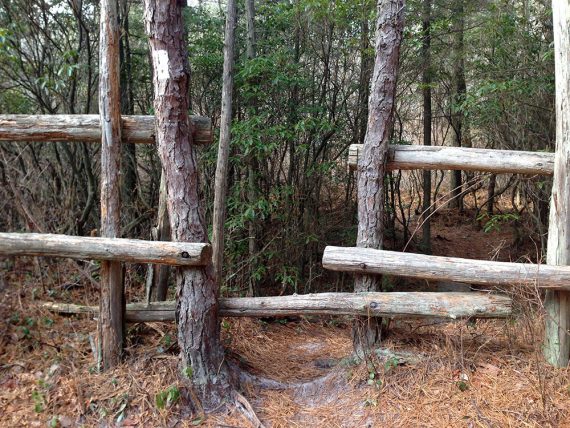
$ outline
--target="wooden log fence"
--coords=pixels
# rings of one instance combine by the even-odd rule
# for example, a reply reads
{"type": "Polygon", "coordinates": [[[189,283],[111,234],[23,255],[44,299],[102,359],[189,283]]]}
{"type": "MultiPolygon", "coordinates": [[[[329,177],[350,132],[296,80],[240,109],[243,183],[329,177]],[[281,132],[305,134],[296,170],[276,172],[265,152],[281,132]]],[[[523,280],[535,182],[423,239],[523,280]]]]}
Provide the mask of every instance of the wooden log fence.
{"type": "MultiPolygon", "coordinates": [[[[511,315],[511,298],[502,295],[486,293],[473,293],[399,292],[383,293],[371,292],[354,294],[350,293],[323,293],[302,295],[248,298],[223,298],[219,299],[221,316],[230,317],[261,317],[303,315],[351,315],[398,318],[421,317],[434,317],[454,319],[471,318],[505,318],[511,315]]],[[[131,322],[174,321],[176,301],[148,303],[134,303],[126,305],[126,321],[131,322]]],[[[59,303],[43,303],[43,307],[55,312],[72,314],[83,313],[98,313],[98,307],[59,303]]]]}
{"type": "Polygon", "coordinates": [[[210,263],[212,253],[210,244],[200,243],[169,242],[140,240],[117,238],[82,237],[52,234],[18,233],[0,233],[0,256],[30,256],[63,257],[75,259],[85,259],[119,261],[138,263],[152,263],[181,266],[202,266],[210,263]]]}
{"type": "Polygon", "coordinates": [[[323,267],[330,270],[365,274],[383,274],[431,280],[452,281],[483,285],[514,286],[535,286],[541,288],[564,290],[570,290],[570,266],[558,266],[538,264],[499,262],[427,255],[380,250],[366,248],[326,246],[323,257],[323,267]]]}
{"type": "MultiPolygon", "coordinates": [[[[101,125],[99,115],[0,115],[0,141],[53,142],[80,142],[101,143],[101,125]]],[[[133,115],[135,116],[122,116],[122,137],[124,143],[147,144],[155,144],[155,116],[133,115]]],[[[212,127],[210,118],[201,116],[190,116],[193,132],[193,143],[199,145],[209,145],[212,141],[212,127]]]]}
{"type": "MultiPolygon", "coordinates": [[[[430,146],[418,146],[390,145],[387,157],[387,170],[431,169],[475,171],[484,172],[552,175],[554,170],[554,153],[502,150],[458,147],[430,146]]],[[[362,145],[354,144],[349,147],[348,164],[350,169],[356,169],[359,156],[362,151],[362,145]]]]}

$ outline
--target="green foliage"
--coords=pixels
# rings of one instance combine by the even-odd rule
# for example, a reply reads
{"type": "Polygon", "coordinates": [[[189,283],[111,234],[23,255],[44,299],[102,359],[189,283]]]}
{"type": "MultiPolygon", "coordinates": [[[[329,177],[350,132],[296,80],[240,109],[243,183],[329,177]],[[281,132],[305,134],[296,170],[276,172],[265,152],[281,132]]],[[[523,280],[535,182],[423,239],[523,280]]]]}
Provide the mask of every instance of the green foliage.
{"type": "MultiPolygon", "coordinates": [[[[353,285],[347,277],[324,272],[320,263],[324,244],[353,245],[356,240],[355,191],[354,176],[346,171],[345,156],[349,144],[362,142],[366,120],[367,84],[373,64],[376,2],[369,0],[303,0],[256,3],[256,58],[247,59],[245,19],[237,22],[234,98],[225,241],[223,293],[244,294],[253,282],[262,294],[279,289],[304,292],[312,287],[346,289],[353,285]]],[[[436,122],[446,135],[434,131],[435,145],[450,144],[455,134],[454,119],[463,118],[464,142],[479,147],[552,151],[554,138],[553,113],[553,52],[550,3],[542,0],[523,2],[493,0],[482,3],[462,2],[463,11],[457,10],[456,2],[432,2],[430,85],[436,122]],[[466,94],[456,96],[459,58],[465,73],[466,94]],[[457,26],[464,19],[464,53],[457,52],[457,26]]],[[[67,2],[9,1],[10,8],[0,8],[0,112],[5,113],[92,113],[96,110],[98,7],[88,2],[81,8],[81,23],[67,2]]],[[[85,235],[99,223],[97,203],[86,216],[85,225],[77,225],[90,198],[96,198],[100,170],[95,146],[39,145],[3,145],[9,167],[1,169],[15,188],[29,188],[33,212],[46,214],[41,220],[51,232],[85,235]],[[42,172],[34,186],[28,186],[35,172],[42,172]],[[92,191],[90,195],[88,175],[92,174],[92,191]]],[[[185,22],[188,33],[191,112],[211,117],[216,130],[220,120],[225,16],[223,8],[206,3],[185,10],[185,22]]],[[[422,25],[423,0],[406,1],[406,18],[398,81],[397,114],[391,144],[416,144],[420,138],[418,126],[423,85],[418,78],[424,67],[421,49],[426,35],[422,25]]],[[[130,80],[130,85],[134,114],[151,114],[153,93],[141,2],[129,2],[130,80]]],[[[138,179],[136,197],[124,214],[141,220],[135,234],[148,236],[157,202],[161,167],[154,146],[137,146],[138,179]]],[[[387,198],[386,213],[390,242],[397,249],[410,236],[400,233],[419,204],[418,198],[398,198],[402,177],[393,172],[385,181],[387,198]]],[[[210,225],[217,144],[197,150],[207,225],[210,225]]],[[[15,228],[28,226],[8,186],[4,186],[5,216],[15,228]]],[[[538,181],[528,182],[533,208],[549,195],[549,188],[538,181]]],[[[16,321],[26,338],[39,327],[16,321]]],[[[491,231],[510,219],[484,219],[491,231]]],[[[8,227],[7,220],[0,220],[0,226],[8,227]]],[[[97,281],[98,269],[91,276],[97,281]]]]}
{"type": "Polygon", "coordinates": [[[33,390],[35,391],[32,391],[32,400],[34,404],[34,410],[36,413],[40,413],[44,411],[45,400],[43,394],[37,390],[33,390]]]}
{"type": "Polygon", "coordinates": [[[184,370],[184,374],[188,379],[192,379],[193,373],[193,368],[191,366],[187,366],[184,370]]]}
{"type": "Polygon", "coordinates": [[[489,216],[489,213],[482,213],[477,217],[477,221],[484,222],[483,229],[485,233],[489,233],[493,231],[500,231],[502,225],[511,222],[519,220],[519,215],[512,213],[496,214],[489,216]]]}
{"type": "Polygon", "coordinates": [[[460,381],[456,382],[456,385],[461,392],[464,392],[468,390],[469,388],[469,386],[467,382],[463,381],[460,381]]]}
{"type": "Polygon", "coordinates": [[[376,389],[380,389],[381,388],[383,383],[381,379],[379,378],[377,373],[374,371],[369,371],[369,376],[367,381],[367,385],[375,387],[376,389]]]}
{"type": "Polygon", "coordinates": [[[155,397],[155,403],[157,408],[161,410],[168,408],[175,404],[180,398],[180,391],[178,387],[174,386],[170,386],[167,390],[159,392],[155,397]]]}
{"type": "Polygon", "coordinates": [[[387,372],[399,366],[400,362],[398,358],[394,356],[389,358],[388,358],[384,365],[385,372],[387,372]]]}

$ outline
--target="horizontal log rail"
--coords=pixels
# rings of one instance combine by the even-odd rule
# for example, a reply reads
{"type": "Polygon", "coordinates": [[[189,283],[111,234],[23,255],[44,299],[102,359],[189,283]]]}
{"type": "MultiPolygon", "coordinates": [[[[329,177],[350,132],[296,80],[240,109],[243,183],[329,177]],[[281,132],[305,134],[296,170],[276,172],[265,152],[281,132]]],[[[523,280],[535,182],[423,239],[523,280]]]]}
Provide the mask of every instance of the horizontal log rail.
{"type": "MultiPolygon", "coordinates": [[[[0,141],[48,142],[52,141],[73,142],[84,142],[101,143],[101,128],[99,115],[0,115],[0,141]]],[[[124,142],[130,143],[151,144],[155,143],[155,129],[154,116],[122,116],[122,137],[124,142]]],[[[212,127],[210,118],[201,116],[191,116],[191,121],[193,128],[193,143],[199,145],[207,145],[212,143],[212,127]]]]}
{"type": "MultiPolygon", "coordinates": [[[[347,315],[376,316],[396,318],[405,317],[434,317],[455,319],[475,317],[480,318],[503,318],[511,315],[511,299],[505,296],[486,293],[447,293],[425,292],[394,292],[390,293],[325,293],[302,295],[247,298],[220,298],[220,315],[227,317],[258,317],[304,315],[347,315]]],[[[127,304],[126,320],[130,322],[174,321],[175,313],[175,301],[168,301],[148,304],[144,303],[127,304]]],[[[55,312],[66,313],[97,313],[99,307],[60,303],[43,303],[43,307],[55,312]]]]}
{"type": "Polygon", "coordinates": [[[210,244],[198,243],[167,242],[114,238],[85,237],[51,234],[21,233],[0,233],[0,256],[31,256],[62,257],[76,259],[108,260],[141,263],[152,263],[183,266],[202,266],[211,262],[211,248],[210,244]]]}
{"type": "MultiPolygon", "coordinates": [[[[389,145],[387,170],[433,169],[442,170],[458,170],[501,173],[539,174],[552,175],[554,168],[554,153],[503,150],[472,148],[436,146],[417,146],[389,145]]],[[[349,147],[348,162],[350,169],[356,169],[359,155],[362,150],[362,145],[354,144],[349,147]]]]}
{"type": "Polygon", "coordinates": [[[570,290],[570,266],[559,266],[540,264],[500,262],[436,256],[353,247],[342,247],[326,246],[323,257],[323,267],[330,270],[365,274],[383,274],[431,280],[452,281],[484,285],[517,286],[535,286],[543,288],[570,290]]]}

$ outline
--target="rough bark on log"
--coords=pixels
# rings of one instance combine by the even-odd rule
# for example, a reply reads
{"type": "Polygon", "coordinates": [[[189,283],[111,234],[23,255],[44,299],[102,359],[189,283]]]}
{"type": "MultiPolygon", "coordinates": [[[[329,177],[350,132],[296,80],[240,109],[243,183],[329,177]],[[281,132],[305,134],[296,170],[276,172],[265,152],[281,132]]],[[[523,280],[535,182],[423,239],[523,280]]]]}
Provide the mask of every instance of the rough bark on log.
{"type": "MultiPolygon", "coordinates": [[[[0,141],[6,141],[47,142],[51,141],[74,142],[101,142],[101,121],[99,115],[0,115],[0,141]]],[[[155,116],[134,115],[122,117],[122,138],[124,143],[155,144],[155,116]]],[[[191,116],[191,120],[193,132],[193,143],[199,145],[209,145],[212,141],[212,130],[210,118],[201,116],[191,116]]]]}
{"type": "MultiPolygon", "coordinates": [[[[570,168],[569,164],[570,152],[570,0],[552,1],[555,54],[556,122],[556,147],[554,173],[550,211],[547,250],[547,264],[552,265],[570,265],[570,230],[568,226],[570,222],[570,168]]],[[[551,364],[561,367],[568,365],[570,354],[570,292],[566,291],[547,292],[545,303],[546,317],[544,351],[545,358],[551,364]]]]}
{"type": "MultiPolygon", "coordinates": [[[[168,211],[171,227],[172,241],[195,242],[207,242],[207,234],[199,194],[198,171],[188,115],[189,103],[188,93],[189,83],[187,43],[182,11],[183,3],[178,0],[144,0],[145,29],[148,35],[152,62],[158,153],[163,167],[168,193],[168,211]]],[[[220,329],[218,318],[217,290],[213,266],[210,264],[202,269],[188,268],[177,270],[177,319],[182,373],[191,373],[190,379],[205,410],[219,408],[231,393],[230,376],[225,363],[224,350],[220,340],[220,329]]]]}
{"type": "MultiPolygon", "coordinates": [[[[482,172],[530,174],[552,175],[554,168],[554,154],[550,153],[504,150],[434,146],[429,147],[421,146],[413,146],[391,145],[388,150],[387,161],[387,170],[398,170],[425,169],[477,171],[482,172]]],[[[362,145],[354,144],[349,147],[348,165],[351,169],[355,169],[363,149],[362,145]]]]}
{"type": "MultiPolygon", "coordinates": [[[[382,248],[384,202],[384,184],[385,160],[391,133],[399,60],[399,55],[403,29],[403,0],[377,0],[376,40],[375,45],[375,60],[368,106],[369,110],[366,133],[363,146],[363,152],[358,164],[357,190],[358,194],[358,230],[356,246],[366,248],[382,248]]],[[[353,339],[356,353],[368,350],[381,340],[381,320],[377,319],[373,320],[357,319],[354,324],[353,339]]],[[[366,275],[356,275],[354,286],[354,292],[364,292],[379,291],[381,282],[378,277],[366,275]]]]}
{"type": "Polygon", "coordinates": [[[330,270],[356,273],[361,274],[384,274],[423,279],[462,282],[485,285],[514,286],[533,286],[544,288],[570,290],[570,266],[558,266],[488,261],[427,255],[351,247],[339,247],[327,246],[323,256],[323,267],[330,270]]]}
{"type": "Polygon", "coordinates": [[[52,234],[18,233],[0,233],[0,255],[29,256],[62,257],[77,259],[88,259],[131,262],[136,263],[152,263],[181,266],[202,266],[211,262],[211,245],[203,243],[164,242],[116,238],[82,237],[52,234]]]}
{"type": "MultiPolygon", "coordinates": [[[[120,177],[121,155],[121,127],[119,77],[119,32],[117,2],[113,0],[102,0],[100,21],[99,90],[99,105],[101,132],[101,188],[100,193],[101,215],[101,236],[108,238],[116,238],[120,236],[120,177]]],[[[124,338],[124,317],[125,305],[122,267],[121,262],[104,260],[101,264],[100,277],[100,313],[98,327],[99,366],[103,371],[119,364],[122,355],[124,338]]]]}
{"type": "MultiPolygon", "coordinates": [[[[449,292],[395,292],[391,293],[326,293],[286,296],[246,298],[220,298],[220,315],[227,317],[252,317],[328,315],[338,316],[343,315],[399,318],[422,317],[432,317],[456,319],[473,317],[482,318],[504,318],[511,315],[511,298],[502,295],[471,292],[467,293],[449,292]]],[[[141,303],[127,304],[126,320],[130,322],[173,321],[175,317],[175,301],[167,301],[148,304],[141,303]]],[[[83,313],[96,313],[98,307],[49,302],[41,306],[55,312],[72,314],[83,313]]]]}

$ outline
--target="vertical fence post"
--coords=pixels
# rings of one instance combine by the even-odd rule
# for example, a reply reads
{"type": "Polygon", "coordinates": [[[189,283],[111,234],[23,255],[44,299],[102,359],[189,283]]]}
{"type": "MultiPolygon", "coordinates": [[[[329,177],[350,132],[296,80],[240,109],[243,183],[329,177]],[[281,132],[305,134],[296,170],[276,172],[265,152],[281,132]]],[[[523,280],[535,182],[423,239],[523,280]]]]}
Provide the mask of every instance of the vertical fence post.
{"type": "MultiPolygon", "coordinates": [[[[115,238],[120,236],[120,151],[121,129],[119,80],[119,30],[116,0],[102,0],[100,20],[100,59],[99,109],[101,120],[102,141],[101,158],[101,236],[115,238]]],[[[103,371],[119,363],[121,357],[123,344],[124,318],[125,303],[124,299],[122,266],[120,262],[103,261],[101,265],[100,282],[100,310],[98,327],[99,345],[99,366],[103,371]]]]}
{"type": "MultiPolygon", "coordinates": [[[[570,265],[570,229],[568,225],[570,221],[570,167],[568,163],[570,156],[570,0],[552,0],[555,55],[556,115],[556,147],[553,185],[550,209],[547,255],[547,263],[555,265],[570,265]]],[[[570,323],[570,291],[547,291],[545,303],[546,315],[544,350],[545,358],[550,364],[561,367],[568,365],[570,354],[570,338],[568,334],[570,323]]]]}

